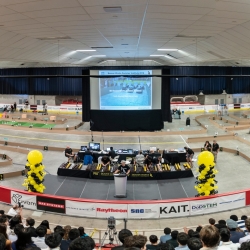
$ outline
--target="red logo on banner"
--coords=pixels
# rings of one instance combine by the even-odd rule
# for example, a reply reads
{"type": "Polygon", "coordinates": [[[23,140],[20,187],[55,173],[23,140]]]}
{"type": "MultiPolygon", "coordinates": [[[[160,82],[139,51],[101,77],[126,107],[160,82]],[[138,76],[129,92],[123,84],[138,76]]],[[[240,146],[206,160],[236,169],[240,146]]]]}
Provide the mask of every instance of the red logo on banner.
{"type": "Polygon", "coordinates": [[[102,212],[107,213],[111,212],[122,213],[127,213],[127,210],[123,209],[116,209],[110,208],[106,209],[102,208],[97,208],[97,210],[96,208],[97,212],[102,212]]]}
{"type": "Polygon", "coordinates": [[[65,206],[64,205],[56,204],[45,202],[38,201],[38,205],[43,206],[52,207],[56,208],[60,208],[64,209],[65,206]]]}

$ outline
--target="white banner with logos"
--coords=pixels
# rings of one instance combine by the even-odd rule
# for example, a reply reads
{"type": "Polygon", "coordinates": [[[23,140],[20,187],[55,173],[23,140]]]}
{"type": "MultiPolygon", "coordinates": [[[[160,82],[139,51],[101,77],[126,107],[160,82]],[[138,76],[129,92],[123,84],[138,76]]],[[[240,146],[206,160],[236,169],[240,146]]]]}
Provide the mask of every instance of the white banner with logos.
{"type": "Polygon", "coordinates": [[[206,199],[202,200],[198,200],[190,201],[190,215],[204,214],[218,212],[219,210],[219,196],[218,198],[206,199]]]}
{"type": "Polygon", "coordinates": [[[160,205],[152,203],[154,204],[128,204],[128,218],[159,218],[159,206],[160,205]]]}
{"type": "Polygon", "coordinates": [[[65,202],[66,208],[66,214],[69,215],[74,215],[88,217],[96,217],[96,210],[95,203],[82,202],[66,200],[65,202]]]}
{"type": "Polygon", "coordinates": [[[112,204],[96,203],[96,217],[99,218],[107,218],[111,216],[113,216],[116,218],[127,218],[128,216],[128,205],[126,204],[112,204]]]}
{"type": "Polygon", "coordinates": [[[36,196],[34,195],[28,195],[17,192],[11,191],[11,204],[14,205],[18,204],[20,202],[24,207],[25,208],[35,210],[37,209],[36,196]]]}
{"type": "Polygon", "coordinates": [[[237,208],[244,207],[246,204],[245,192],[237,194],[236,194],[225,196],[221,196],[219,199],[219,211],[223,211],[231,209],[235,209],[237,208]]]}
{"type": "Polygon", "coordinates": [[[159,203],[159,214],[160,218],[165,218],[178,217],[189,216],[190,212],[190,208],[189,201],[185,201],[183,202],[179,202],[163,203],[159,203]]]}

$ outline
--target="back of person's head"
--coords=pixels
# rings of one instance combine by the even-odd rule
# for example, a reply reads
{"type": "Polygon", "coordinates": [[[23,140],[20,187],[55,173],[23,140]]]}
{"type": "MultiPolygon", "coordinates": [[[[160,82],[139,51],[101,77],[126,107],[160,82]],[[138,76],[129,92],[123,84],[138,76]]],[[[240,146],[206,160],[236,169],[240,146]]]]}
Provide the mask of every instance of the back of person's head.
{"type": "Polygon", "coordinates": [[[192,250],[198,250],[202,248],[203,246],[203,245],[200,239],[193,237],[189,239],[188,240],[187,244],[189,249],[192,250]]]}
{"type": "Polygon", "coordinates": [[[167,227],[164,229],[164,234],[168,235],[169,234],[171,233],[171,229],[167,227]]]}
{"type": "Polygon", "coordinates": [[[91,250],[95,248],[95,243],[93,239],[87,236],[83,238],[78,238],[72,241],[69,245],[69,250],[91,250]]]}
{"type": "MultiPolygon", "coordinates": [[[[22,223],[22,219],[21,215],[18,214],[14,216],[14,218],[18,219],[20,224],[22,223]]],[[[12,219],[13,219],[13,218],[12,217],[12,219]]]]}
{"type": "Polygon", "coordinates": [[[23,230],[24,228],[25,227],[21,224],[17,224],[17,226],[16,224],[14,228],[14,232],[18,237],[19,232],[23,230]]]}
{"type": "Polygon", "coordinates": [[[9,223],[10,229],[14,229],[14,227],[18,224],[20,224],[19,219],[17,217],[13,217],[10,221],[9,223]]]}
{"type": "Polygon", "coordinates": [[[237,215],[231,215],[230,218],[231,219],[235,221],[238,221],[238,219],[237,215]]]}
{"type": "Polygon", "coordinates": [[[63,239],[68,240],[69,238],[69,231],[71,230],[71,226],[70,225],[66,225],[64,228],[65,232],[64,233],[63,239]]]}
{"type": "Polygon", "coordinates": [[[195,231],[192,233],[192,238],[196,238],[200,239],[200,235],[199,232],[195,231]]]}
{"type": "Polygon", "coordinates": [[[158,245],[157,250],[174,250],[175,249],[173,245],[168,243],[162,243],[158,245]]]}
{"type": "Polygon", "coordinates": [[[125,238],[124,243],[125,248],[132,248],[130,247],[142,248],[144,247],[147,241],[147,237],[146,237],[142,235],[133,235],[135,236],[130,236],[125,238]]]}
{"type": "Polygon", "coordinates": [[[185,150],[188,149],[186,146],[184,148],[185,150]]]}
{"type": "Polygon", "coordinates": [[[193,237],[194,230],[193,229],[189,229],[188,231],[188,235],[190,238],[193,237]]]}
{"type": "Polygon", "coordinates": [[[150,235],[149,240],[152,244],[153,244],[157,243],[158,239],[159,238],[155,235],[150,235]]]}
{"type": "Polygon", "coordinates": [[[45,240],[45,244],[50,248],[55,248],[59,246],[60,246],[62,239],[61,235],[57,233],[51,233],[53,234],[46,235],[45,240]]]}
{"type": "Polygon", "coordinates": [[[176,230],[175,230],[171,232],[171,235],[172,239],[176,240],[178,235],[178,231],[176,230]]]}
{"type": "Polygon", "coordinates": [[[218,224],[225,225],[226,225],[226,221],[224,220],[220,220],[219,219],[218,224]]]}
{"type": "Polygon", "coordinates": [[[82,236],[86,233],[85,232],[83,227],[79,227],[78,229],[80,236],[82,236]]]}
{"type": "Polygon", "coordinates": [[[110,147],[110,150],[113,150],[113,147],[110,147]]]}
{"type": "Polygon", "coordinates": [[[0,233],[0,250],[5,250],[6,244],[6,239],[4,235],[0,233]]]}
{"type": "Polygon", "coordinates": [[[4,210],[0,210],[0,216],[4,215],[5,213],[5,211],[4,210]]]}
{"type": "Polygon", "coordinates": [[[215,219],[211,218],[209,220],[209,224],[212,225],[216,224],[215,223],[215,219]]]}
{"type": "Polygon", "coordinates": [[[35,224],[35,220],[32,218],[28,217],[26,220],[27,225],[31,227],[33,227],[35,224]]]}
{"type": "Polygon", "coordinates": [[[44,226],[41,225],[37,227],[35,231],[38,237],[44,237],[45,236],[47,232],[47,228],[44,226]]]}
{"type": "Polygon", "coordinates": [[[8,239],[7,232],[7,225],[4,223],[0,223],[0,233],[4,235],[6,239],[8,239]]]}
{"type": "Polygon", "coordinates": [[[48,229],[50,229],[49,222],[47,220],[43,220],[40,225],[44,226],[48,229]]]}
{"type": "Polygon", "coordinates": [[[59,225],[58,225],[54,228],[54,232],[57,232],[55,231],[59,230],[63,229],[63,227],[59,225]]]}
{"type": "Polygon", "coordinates": [[[186,245],[189,238],[189,237],[186,233],[182,232],[178,234],[177,239],[178,243],[183,246],[185,246],[186,245]]]}
{"type": "Polygon", "coordinates": [[[201,231],[200,234],[201,239],[204,245],[204,247],[216,247],[219,243],[220,239],[220,235],[218,229],[215,227],[210,225],[208,226],[204,226],[201,231]]]}
{"type": "Polygon", "coordinates": [[[24,229],[20,230],[17,236],[16,245],[16,249],[19,250],[24,250],[28,244],[32,243],[31,234],[30,230],[27,229],[29,228],[22,228],[24,229]]]}
{"type": "Polygon", "coordinates": [[[70,240],[73,240],[81,236],[80,235],[80,234],[78,229],[75,228],[70,230],[68,235],[70,240]]]}
{"type": "Polygon", "coordinates": [[[220,234],[222,243],[223,242],[228,242],[230,239],[230,233],[229,229],[225,228],[221,228],[223,229],[220,229],[220,234]]]}
{"type": "Polygon", "coordinates": [[[27,250],[40,250],[42,249],[36,246],[31,246],[27,248],[24,249],[27,250]]]}
{"type": "Polygon", "coordinates": [[[246,220],[248,217],[249,216],[243,215],[241,216],[241,220],[246,220]]]}
{"type": "Polygon", "coordinates": [[[1,217],[0,215],[0,223],[5,223],[9,220],[8,219],[6,215],[2,215],[1,217]]]}
{"type": "Polygon", "coordinates": [[[245,221],[245,225],[246,229],[250,232],[250,218],[247,218],[245,221]]]}
{"type": "Polygon", "coordinates": [[[203,226],[199,226],[196,228],[196,232],[200,233],[199,232],[201,231],[202,227],[203,226]]]}
{"type": "Polygon", "coordinates": [[[250,241],[246,241],[248,242],[243,242],[239,248],[237,249],[240,250],[249,250],[250,248],[250,241]]]}
{"type": "Polygon", "coordinates": [[[124,244],[124,241],[126,237],[131,236],[133,235],[131,231],[127,229],[122,229],[120,232],[119,230],[118,237],[120,241],[120,242],[124,244]]]}

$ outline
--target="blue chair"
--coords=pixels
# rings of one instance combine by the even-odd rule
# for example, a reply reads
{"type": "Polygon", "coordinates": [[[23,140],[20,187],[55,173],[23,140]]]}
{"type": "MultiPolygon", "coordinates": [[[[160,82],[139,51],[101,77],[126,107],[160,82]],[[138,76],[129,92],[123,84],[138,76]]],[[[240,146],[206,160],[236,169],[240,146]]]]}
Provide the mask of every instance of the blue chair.
{"type": "Polygon", "coordinates": [[[83,164],[85,165],[92,164],[93,158],[91,155],[85,155],[84,158],[83,164]]]}

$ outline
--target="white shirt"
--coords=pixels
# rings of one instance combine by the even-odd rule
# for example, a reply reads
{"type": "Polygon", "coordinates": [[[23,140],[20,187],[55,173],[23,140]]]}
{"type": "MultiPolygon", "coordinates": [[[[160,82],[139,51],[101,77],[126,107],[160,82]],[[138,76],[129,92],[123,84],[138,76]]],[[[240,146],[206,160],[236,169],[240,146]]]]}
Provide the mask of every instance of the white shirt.
{"type": "Polygon", "coordinates": [[[45,243],[45,237],[32,237],[32,240],[36,246],[42,249],[47,249],[48,247],[45,243]]]}
{"type": "Polygon", "coordinates": [[[229,250],[227,249],[232,250],[237,250],[240,246],[240,244],[238,243],[234,243],[231,241],[227,242],[222,242],[220,246],[219,245],[218,250],[229,250]]]}
{"type": "Polygon", "coordinates": [[[18,213],[15,209],[11,208],[10,209],[7,214],[7,215],[12,216],[14,216],[18,214],[18,213]]]}
{"type": "Polygon", "coordinates": [[[239,239],[239,243],[242,244],[244,242],[246,242],[250,240],[250,234],[246,236],[239,239]]]}
{"type": "Polygon", "coordinates": [[[9,240],[12,242],[16,241],[17,240],[17,236],[14,232],[14,231],[11,230],[9,234],[8,235],[9,240]]]}

